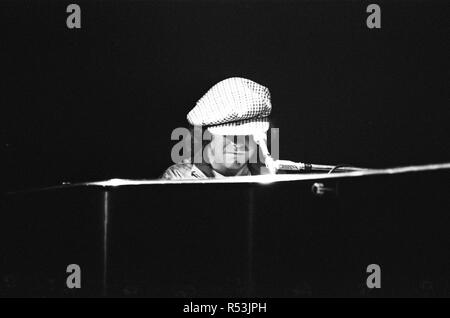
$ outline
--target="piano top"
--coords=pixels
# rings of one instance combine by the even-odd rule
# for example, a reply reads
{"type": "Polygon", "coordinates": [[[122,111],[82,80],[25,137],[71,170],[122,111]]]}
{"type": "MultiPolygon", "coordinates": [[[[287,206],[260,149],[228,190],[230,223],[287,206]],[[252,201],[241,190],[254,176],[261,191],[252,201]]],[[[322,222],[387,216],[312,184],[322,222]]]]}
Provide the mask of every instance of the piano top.
{"type": "Polygon", "coordinates": [[[260,184],[269,184],[277,182],[286,182],[315,180],[353,178],[358,178],[366,176],[383,175],[392,175],[444,170],[450,170],[450,163],[444,163],[421,165],[405,166],[380,169],[367,169],[359,171],[345,172],[319,173],[286,174],[272,175],[238,176],[213,179],[196,179],[174,180],[144,179],[138,180],[117,178],[101,181],[74,183],[65,182],[59,185],[10,192],[7,194],[16,194],[20,193],[77,187],[88,187],[107,188],[112,187],[135,186],[160,185],[167,184],[217,184],[230,183],[235,184],[239,183],[260,184]]]}
{"type": "Polygon", "coordinates": [[[141,180],[121,179],[115,178],[110,180],[69,184],[64,184],[61,186],[81,186],[79,185],[90,186],[111,187],[145,185],[176,184],[207,183],[267,183],[292,181],[313,180],[344,178],[352,178],[364,176],[379,175],[388,175],[409,173],[440,170],[450,170],[450,163],[434,164],[398,167],[382,169],[368,169],[360,171],[346,172],[320,173],[294,174],[264,175],[230,177],[213,179],[197,179],[175,180],[141,180]]]}

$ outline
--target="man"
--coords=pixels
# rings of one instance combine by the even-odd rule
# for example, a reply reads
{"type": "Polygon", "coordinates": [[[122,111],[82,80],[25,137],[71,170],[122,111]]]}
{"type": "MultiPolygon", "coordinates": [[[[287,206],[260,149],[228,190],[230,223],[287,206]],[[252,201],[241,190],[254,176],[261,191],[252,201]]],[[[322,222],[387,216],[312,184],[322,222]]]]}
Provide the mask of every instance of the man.
{"type": "Polygon", "coordinates": [[[269,127],[269,122],[267,118],[270,114],[272,109],[269,89],[246,78],[233,77],[223,80],[215,85],[198,101],[196,105],[187,115],[188,122],[192,125],[206,127],[211,136],[211,142],[204,148],[204,162],[194,164],[189,159],[171,166],[164,172],[162,179],[170,180],[177,179],[194,179],[221,178],[233,176],[244,176],[269,173],[266,168],[255,160],[257,156],[257,147],[255,140],[267,139],[266,133],[269,127]]]}

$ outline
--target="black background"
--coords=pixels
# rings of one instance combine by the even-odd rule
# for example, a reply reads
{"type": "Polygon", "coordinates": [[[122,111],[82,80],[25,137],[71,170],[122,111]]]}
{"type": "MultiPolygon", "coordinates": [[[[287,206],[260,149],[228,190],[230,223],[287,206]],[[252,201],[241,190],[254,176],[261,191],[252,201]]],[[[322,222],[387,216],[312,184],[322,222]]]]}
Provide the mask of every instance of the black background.
{"type": "Polygon", "coordinates": [[[66,26],[66,8],[72,1],[4,1],[0,2],[1,66],[1,127],[2,187],[7,190],[65,182],[86,181],[113,178],[156,178],[170,164],[171,132],[174,127],[187,127],[186,114],[212,85],[228,77],[237,76],[247,77],[271,89],[273,106],[272,123],[280,129],[280,158],[326,164],[350,163],[362,166],[379,167],[449,161],[448,30],[449,5],[447,1],[378,1],[382,11],[382,28],[378,30],[366,28],[367,1],[77,1],[82,11],[82,28],[70,30],[66,26]]]}

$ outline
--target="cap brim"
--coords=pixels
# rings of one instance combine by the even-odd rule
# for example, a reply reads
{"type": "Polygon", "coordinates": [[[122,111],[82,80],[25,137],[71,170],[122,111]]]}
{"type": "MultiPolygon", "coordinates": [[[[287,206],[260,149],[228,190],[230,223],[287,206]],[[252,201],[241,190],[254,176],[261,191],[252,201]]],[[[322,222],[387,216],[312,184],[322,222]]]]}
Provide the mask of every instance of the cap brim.
{"type": "Polygon", "coordinates": [[[266,118],[261,118],[257,119],[252,119],[240,121],[232,122],[224,124],[219,125],[211,126],[207,128],[209,132],[213,134],[224,135],[252,135],[260,133],[264,133],[268,131],[270,124],[269,120],[266,118]]]}

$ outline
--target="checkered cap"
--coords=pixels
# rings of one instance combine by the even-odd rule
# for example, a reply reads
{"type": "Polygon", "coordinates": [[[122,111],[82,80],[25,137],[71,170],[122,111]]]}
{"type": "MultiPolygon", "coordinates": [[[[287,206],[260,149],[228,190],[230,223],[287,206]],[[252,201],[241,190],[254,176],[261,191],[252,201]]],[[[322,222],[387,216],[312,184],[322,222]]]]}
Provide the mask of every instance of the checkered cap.
{"type": "Polygon", "coordinates": [[[245,120],[254,120],[257,124],[257,120],[268,116],[271,112],[270,91],[265,87],[246,78],[233,77],[223,80],[212,87],[203,97],[199,99],[195,107],[188,113],[187,118],[191,125],[200,126],[207,126],[225,124],[245,120]]]}

